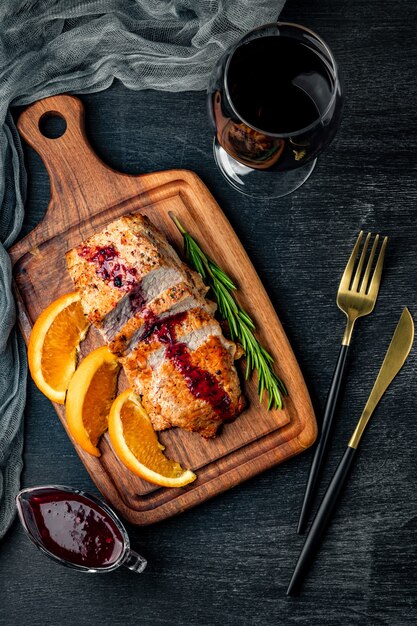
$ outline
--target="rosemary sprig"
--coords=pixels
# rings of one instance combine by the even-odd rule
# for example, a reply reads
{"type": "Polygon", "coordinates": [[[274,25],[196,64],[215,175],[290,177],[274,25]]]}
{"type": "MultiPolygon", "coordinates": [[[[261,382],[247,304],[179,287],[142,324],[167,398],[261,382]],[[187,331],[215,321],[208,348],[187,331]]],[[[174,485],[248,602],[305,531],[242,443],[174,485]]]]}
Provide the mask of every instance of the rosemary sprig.
{"type": "Polygon", "coordinates": [[[228,322],[231,339],[240,343],[247,358],[246,373],[246,380],[255,369],[258,376],[258,392],[261,403],[265,392],[268,396],[268,410],[272,408],[283,408],[283,396],[287,395],[286,387],[273,370],[273,358],[258,341],[254,334],[255,326],[251,318],[240,306],[236,301],[232,293],[237,288],[233,282],[214,261],[207,256],[193,238],[183,227],[174,214],[170,212],[170,216],[183,236],[185,253],[188,262],[201,276],[206,285],[210,287],[216,299],[220,316],[228,322]]]}

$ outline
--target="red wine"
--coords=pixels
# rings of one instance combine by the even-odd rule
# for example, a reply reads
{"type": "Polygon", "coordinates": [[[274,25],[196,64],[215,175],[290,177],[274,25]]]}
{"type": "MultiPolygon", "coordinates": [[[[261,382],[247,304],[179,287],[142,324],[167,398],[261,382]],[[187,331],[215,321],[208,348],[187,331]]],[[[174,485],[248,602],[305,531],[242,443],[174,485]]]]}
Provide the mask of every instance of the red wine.
{"type": "Polygon", "coordinates": [[[36,543],[41,546],[52,555],[72,564],[93,569],[109,567],[117,562],[123,553],[124,549],[124,539],[119,529],[111,517],[98,505],[92,500],[78,493],[72,493],[54,488],[43,488],[24,495],[20,501],[20,513],[26,528],[36,543]]]}
{"type": "Polygon", "coordinates": [[[329,51],[321,41],[308,31],[295,35],[291,25],[264,26],[265,35],[259,35],[262,29],[249,33],[231,53],[226,52],[219,61],[210,79],[208,90],[208,105],[218,144],[234,159],[252,169],[282,171],[298,168],[313,160],[332,140],[340,123],[343,101],[334,61],[329,51]]]}
{"type": "Polygon", "coordinates": [[[266,133],[283,134],[294,133],[315,123],[325,111],[331,101],[334,84],[325,63],[318,53],[306,45],[292,38],[283,36],[268,36],[252,40],[238,48],[231,57],[227,73],[227,83],[232,104],[243,121],[266,133]]]}

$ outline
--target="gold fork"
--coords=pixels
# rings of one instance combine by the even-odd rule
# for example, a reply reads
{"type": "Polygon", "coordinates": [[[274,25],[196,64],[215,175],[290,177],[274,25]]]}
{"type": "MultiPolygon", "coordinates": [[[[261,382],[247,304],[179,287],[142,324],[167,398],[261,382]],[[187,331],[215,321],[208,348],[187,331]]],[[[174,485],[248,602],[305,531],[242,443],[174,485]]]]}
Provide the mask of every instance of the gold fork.
{"type": "Polygon", "coordinates": [[[321,435],[313,459],[308,479],[297,530],[300,535],[304,532],[316,490],[321,469],[328,444],[336,408],[340,394],[342,382],[346,366],[346,360],[354,326],[357,319],[369,314],[373,311],[378,294],[381,278],[384,256],[388,238],[384,237],[374,271],[372,267],[380,236],[376,234],[369,256],[364,273],[363,271],[371,234],[367,234],[359,260],[356,264],[358,254],[363,235],[362,230],[358,237],[342,277],[337,294],[337,306],[347,315],[347,323],[340,350],[325,406],[321,435]]]}

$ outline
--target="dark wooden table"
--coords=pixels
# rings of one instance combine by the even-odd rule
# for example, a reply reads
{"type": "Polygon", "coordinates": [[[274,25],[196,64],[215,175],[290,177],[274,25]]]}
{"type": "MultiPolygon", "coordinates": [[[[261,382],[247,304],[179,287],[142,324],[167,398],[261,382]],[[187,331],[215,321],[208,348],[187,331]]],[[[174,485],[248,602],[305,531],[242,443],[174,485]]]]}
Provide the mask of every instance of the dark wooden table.
{"type": "MultiPolygon", "coordinates": [[[[344,321],[334,302],[342,270],[359,228],[391,235],[379,299],[374,315],[358,323],[351,356],[351,366],[324,482],[330,477],[369,392],[404,304],[417,316],[417,248],[415,218],[417,209],[416,132],[417,67],[416,1],[398,3],[361,0],[289,0],[281,17],[308,25],[329,41],[344,74],[346,105],[343,123],[334,145],[321,157],[312,178],[292,196],[281,200],[256,202],[240,195],[227,185],[213,163],[204,93],[133,92],[116,83],[109,91],[83,97],[87,107],[89,136],[96,149],[111,166],[132,173],[179,167],[193,169],[203,178],[228,215],[266,285],[302,367],[319,417],[337,354],[344,321]]],[[[132,542],[150,560],[146,573],[139,577],[124,569],[106,576],[85,576],[51,563],[32,547],[17,522],[0,545],[0,622],[2,626],[27,625],[209,625],[296,624],[309,626],[382,624],[403,626],[417,623],[417,452],[416,353],[415,349],[377,410],[362,445],[349,485],[300,598],[286,598],[285,591],[302,542],[295,530],[311,456],[310,451],[174,519],[143,529],[129,528],[132,542]]],[[[95,491],[49,402],[28,382],[23,486],[59,482],[95,491]]],[[[29,186],[25,233],[41,219],[48,201],[49,181],[38,156],[26,149],[29,186]]]]}

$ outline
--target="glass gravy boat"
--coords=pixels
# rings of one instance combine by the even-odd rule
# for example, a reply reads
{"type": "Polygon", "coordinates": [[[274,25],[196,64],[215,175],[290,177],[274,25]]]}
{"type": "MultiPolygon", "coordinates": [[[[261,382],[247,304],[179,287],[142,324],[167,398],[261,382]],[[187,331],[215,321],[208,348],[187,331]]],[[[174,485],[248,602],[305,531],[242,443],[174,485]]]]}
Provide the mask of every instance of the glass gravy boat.
{"type": "Polygon", "coordinates": [[[16,497],[17,510],[22,525],[29,537],[41,552],[58,563],[77,570],[92,573],[105,573],[113,571],[122,565],[137,573],[143,573],[148,561],[131,549],[129,538],[125,528],[118,517],[103,501],[85,492],[64,486],[52,485],[22,489],[16,497]]]}

